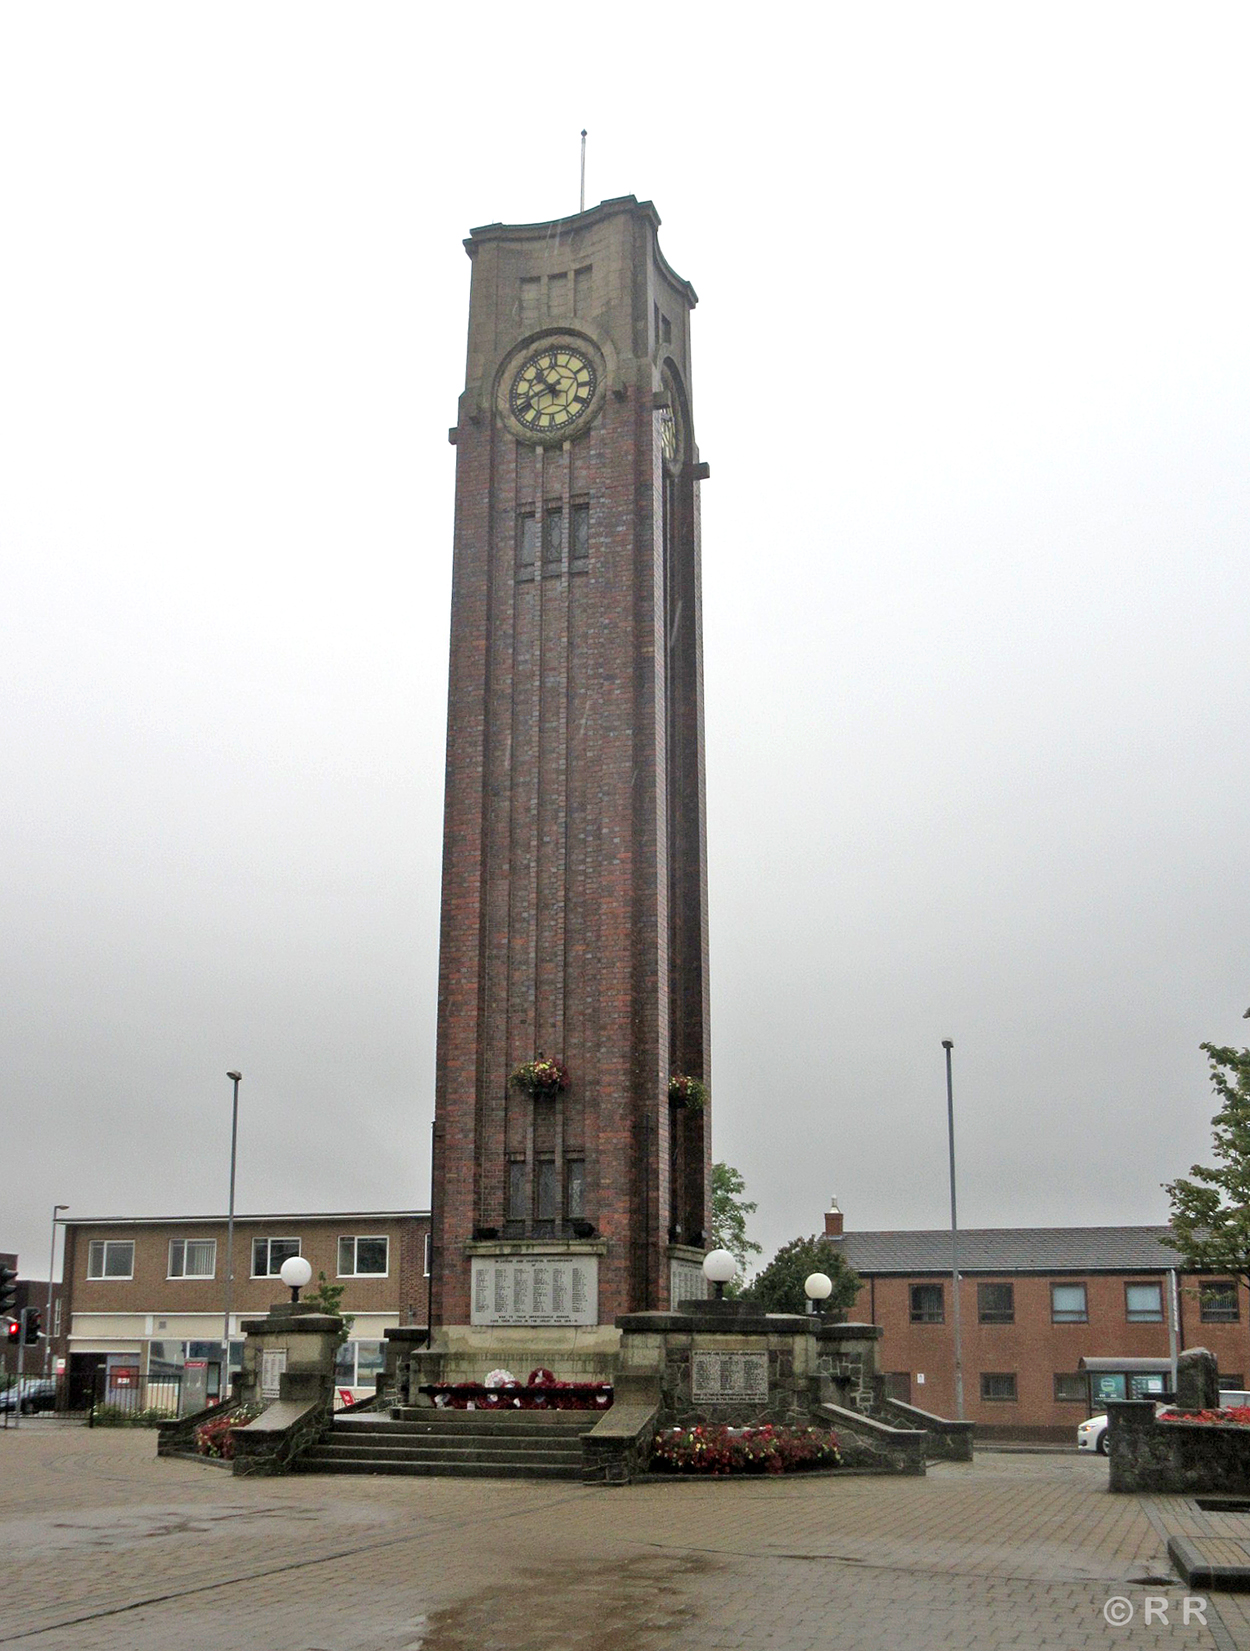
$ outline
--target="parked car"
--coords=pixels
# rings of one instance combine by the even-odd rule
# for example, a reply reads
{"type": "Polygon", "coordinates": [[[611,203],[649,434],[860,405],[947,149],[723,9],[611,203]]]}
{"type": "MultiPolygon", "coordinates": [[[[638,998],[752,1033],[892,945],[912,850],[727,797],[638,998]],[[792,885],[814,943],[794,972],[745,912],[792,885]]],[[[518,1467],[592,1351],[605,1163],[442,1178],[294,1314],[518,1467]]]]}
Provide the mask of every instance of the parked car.
{"type": "MultiPolygon", "coordinates": [[[[20,1414],[29,1414],[39,1411],[54,1409],[56,1404],[57,1384],[54,1379],[34,1378],[24,1378],[21,1384],[20,1399],[20,1414]]],[[[18,1388],[16,1382],[0,1394],[0,1412],[13,1413],[18,1407],[18,1388]]]]}
{"type": "Polygon", "coordinates": [[[1108,1418],[1106,1414],[1091,1416],[1077,1428],[1077,1448],[1082,1451],[1094,1451],[1105,1456],[1107,1452],[1107,1436],[1108,1418]]]}

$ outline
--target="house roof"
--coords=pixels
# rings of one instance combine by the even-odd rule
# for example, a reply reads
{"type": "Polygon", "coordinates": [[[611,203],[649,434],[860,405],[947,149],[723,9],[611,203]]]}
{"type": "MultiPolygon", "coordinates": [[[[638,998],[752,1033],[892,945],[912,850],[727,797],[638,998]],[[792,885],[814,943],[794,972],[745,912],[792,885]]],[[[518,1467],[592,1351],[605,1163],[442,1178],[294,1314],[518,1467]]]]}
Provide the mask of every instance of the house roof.
{"type": "MultiPolygon", "coordinates": [[[[259,1223],[268,1224],[317,1221],[341,1224],[347,1221],[413,1219],[428,1219],[430,1212],[426,1210],[376,1211],[270,1213],[235,1213],[234,1220],[236,1226],[259,1223]]],[[[227,1226],[228,1216],[223,1213],[215,1215],[188,1216],[63,1218],[57,1223],[66,1228],[105,1227],[194,1226],[227,1226]]]]}
{"type": "MultiPolygon", "coordinates": [[[[961,1273],[1078,1272],[1157,1272],[1182,1265],[1180,1257],[1166,1241],[1171,1234],[1166,1226],[961,1229],[958,1234],[958,1263],[961,1273]]],[[[848,1232],[834,1239],[851,1265],[860,1275],[950,1273],[952,1260],[950,1231],[944,1229],[925,1231],[848,1232]]]]}

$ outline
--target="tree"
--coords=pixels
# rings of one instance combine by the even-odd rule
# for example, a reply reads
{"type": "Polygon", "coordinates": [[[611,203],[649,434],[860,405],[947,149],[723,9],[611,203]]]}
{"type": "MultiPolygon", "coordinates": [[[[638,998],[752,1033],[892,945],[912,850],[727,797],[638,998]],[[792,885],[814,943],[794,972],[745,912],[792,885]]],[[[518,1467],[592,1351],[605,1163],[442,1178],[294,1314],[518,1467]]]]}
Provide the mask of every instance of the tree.
{"type": "Polygon", "coordinates": [[[348,1341],[355,1316],[342,1314],[341,1303],[345,1290],[345,1285],[330,1283],[324,1271],[318,1271],[318,1289],[304,1293],[303,1301],[320,1312],[340,1317],[343,1322],[335,1344],[340,1347],[348,1341]]]}
{"type": "Polygon", "coordinates": [[[828,1237],[822,1235],[805,1238],[797,1238],[782,1248],[764,1270],[752,1282],[742,1294],[769,1312],[806,1312],[808,1298],[804,1289],[805,1279],[814,1272],[824,1272],[830,1279],[834,1287],[825,1305],[826,1310],[848,1307],[854,1300],[860,1287],[859,1277],[845,1260],[838,1246],[828,1237]]]}
{"type": "Polygon", "coordinates": [[[746,1236],[746,1219],[757,1210],[757,1202],[744,1200],[745,1182],[740,1172],[725,1163],[714,1163],[712,1169],[712,1204],[711,1231],[712,1247],[727,1249],[735,1258],[741,1276],[745,1276],[750,1264],[749,1256],[762,1254],[762,1247],[746,1236]]]}
{"type": "Polygon", "coordinates": [[[1192,1165],[1189,1176],[1164,1185],[1171,1203],[1171,1236],[1186,1271],[1224,1273],[1250,1286],[1250,1050],[1204,1044],[1200,1046],[1208,1057],[1212,1084],[1222,1103],[1212,1122],[1214,1167],[1192,1165]]]}

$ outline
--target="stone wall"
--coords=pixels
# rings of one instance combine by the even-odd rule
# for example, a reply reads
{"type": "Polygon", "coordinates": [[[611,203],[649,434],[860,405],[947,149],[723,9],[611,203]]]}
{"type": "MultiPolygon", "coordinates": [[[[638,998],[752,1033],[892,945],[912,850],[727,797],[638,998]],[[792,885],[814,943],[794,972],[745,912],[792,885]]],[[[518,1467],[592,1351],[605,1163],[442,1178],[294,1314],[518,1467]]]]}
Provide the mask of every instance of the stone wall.
{"type": "Polygon", "coordinates": [[[621,1333],[620,1378],[653,1393],[662,1426],[685,1426],[705,1422],[739,1426],[769,1422],[794,1425],[808,1422],[819,1396],[813,1339],[804,1316],[763,1314],[742,1302],[687,1303],[683,1313],[651,1312],[619,1316],[617,1323],[621,1333]]]}
{"type": "Polygon", "coordinates": [[[313,1400],[304,1401],[280,1400],[269,1406],[261,1416],[239,1428],[231,1429],[234,1450],[233,1471],[236,1476],[280,1475],[289,1472],[299,1455],[319,1440],[330,1424],[332,1416],[332,1402],[313,1400]]]}
{"type": "Polygon", "coordinates": [[[942,1418],[900,1401],[883,1397],[875,1411],[878,1418],[900,1428],[922,1429],[925,1436],[925,1453],[928,1460],[972,1462],[976,1423],[942,1418]]]}
{"type": "Polygon", "coordinates": [[[1111,1492],[1188,1495],[1212,1493],[1250,1494],[1250,1428],[1159,1420],[1153,1401],[1120,1401],[1107,1405],[1111,1492]]]}
{"type": "Polygon", "coordinates": [[[816,1354],[816,1372],[827,1386],[824,1396],[847,1408],[867,1414],[875,1413],[883,1398],[883,1384],[878,1367],[878,1346],[883,1332],[880,1326],[859,1322],[828,1322],[819,1319],[815,1324],[816,1354]]]}
{"type": "Polygon", "coordinates": [[[549,1368],[558,1380],[585,1382],[615,1381],[619,1365],[620,1333],[614,1327],[601,1325],[584,1327],[488,1327],[448,1326],[434,1329],[432,1345],[427,1348],[424,1330],[403,1328],[386,1331],[386,1362],[382,1383],[389,1403],[405,1406],[430,1403],[419,1391],[423,1384],[481,1382],[496,1368],[509,1369],[523,1384],[534,1367],[549,1368]]]}

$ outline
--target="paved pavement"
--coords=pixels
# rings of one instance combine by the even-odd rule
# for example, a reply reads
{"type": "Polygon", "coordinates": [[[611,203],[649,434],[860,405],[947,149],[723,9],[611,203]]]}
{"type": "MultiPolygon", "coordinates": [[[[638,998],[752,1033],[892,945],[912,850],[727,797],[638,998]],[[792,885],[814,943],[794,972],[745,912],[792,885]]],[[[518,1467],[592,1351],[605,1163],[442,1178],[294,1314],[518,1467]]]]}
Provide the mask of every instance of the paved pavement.
{"type": "Polygon", "coordinates": [[[29,1651],[577,1651],[897,1651],[946,1646],[962,1651],[1082,1651],[1093,1647],[1250,1649],[1250,1609],[1237,1597],[1212,1597],[1184,1621],[1186,1589],[1168,1570],[1165,1535],[1193,1511],[1178,1499],[1110,1496],[1103,1458],[983,1454],[973,1466],[941,1465],[919,1480],[860,1477],[666,1482],[625,1489],[519,1482],[330,1477],[239,1480],[207,1464],[156,1460],[148,1431],[94,1430],[37,1421],[0,1436],[0,1646],[29,1651]]]}

